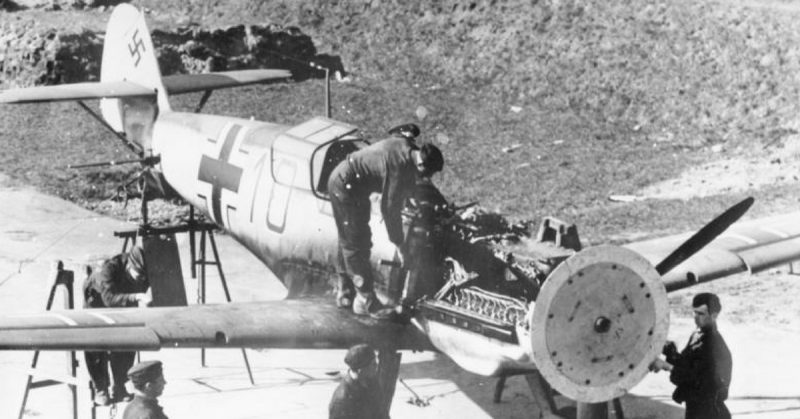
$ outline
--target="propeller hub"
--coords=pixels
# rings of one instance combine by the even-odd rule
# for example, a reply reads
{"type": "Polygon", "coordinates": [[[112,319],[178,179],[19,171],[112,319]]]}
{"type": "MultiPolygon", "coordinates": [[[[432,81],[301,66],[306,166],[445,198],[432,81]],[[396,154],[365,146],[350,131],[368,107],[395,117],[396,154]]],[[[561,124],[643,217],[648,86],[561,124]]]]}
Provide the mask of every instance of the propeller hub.
{"type": "Polygon", "coordinates": [[[600,333],[606,333],[610,330],[611,326],[611,321],[607,317],[601,316],[595,320],[594,324],[594,328],[595,332],[600,333]]]}

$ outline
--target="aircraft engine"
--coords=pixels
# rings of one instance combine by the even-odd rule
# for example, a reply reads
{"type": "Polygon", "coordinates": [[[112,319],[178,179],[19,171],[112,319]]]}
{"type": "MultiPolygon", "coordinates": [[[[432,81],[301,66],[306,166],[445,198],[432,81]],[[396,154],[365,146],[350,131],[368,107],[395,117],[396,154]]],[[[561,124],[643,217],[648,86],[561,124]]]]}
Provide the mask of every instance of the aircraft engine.
{"type": "Polygon", "coordinates": [[[639,254],[625,248],[610,246],[600,246],[581,251],[567,259],[553,270],[542,287],[530,315],[530,340],[535,364],[549,383],[562,394],[572,399],[591,403],[611,400],[624,394],[640,381],[648,371],[649,364],[659,355],[666,340],[669,322],[669,310],[666,290],[655,268],[639,254]]]}

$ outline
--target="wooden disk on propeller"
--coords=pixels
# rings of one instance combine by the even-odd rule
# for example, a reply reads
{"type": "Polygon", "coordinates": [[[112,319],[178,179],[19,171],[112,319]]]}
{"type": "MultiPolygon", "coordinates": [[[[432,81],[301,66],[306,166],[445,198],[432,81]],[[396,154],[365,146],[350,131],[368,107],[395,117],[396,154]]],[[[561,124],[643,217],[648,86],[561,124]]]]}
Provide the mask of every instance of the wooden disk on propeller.
{"type": "Polygon", "coordinates": [[[533,312],[531,338],[534,359],[542,374],[550,384],[562,394],[577,401],[591,403],[606,401],[623,395],[647,374],[650,363],[660,354],[667,335],[669,323],[669,312],[666,290],[653,266],[639,254],[625,248],[610,246],[599,246],[579,252],[557,267],[548,278],[537,298],[533,312]]]}

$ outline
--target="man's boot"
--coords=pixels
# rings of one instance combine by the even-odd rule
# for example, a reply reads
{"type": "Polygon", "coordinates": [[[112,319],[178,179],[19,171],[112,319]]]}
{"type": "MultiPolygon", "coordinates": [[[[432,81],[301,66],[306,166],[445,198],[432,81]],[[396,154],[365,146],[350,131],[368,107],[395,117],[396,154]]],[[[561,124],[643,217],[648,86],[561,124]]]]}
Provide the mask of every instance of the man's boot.
{"type": "Polygon", "coordinates": [[[374,292],[357,292],[356,296],[353,302],[353,313],[357,315],[369,315],[384,308],[383,304],[379,301],[374,292]]]}
{"type": "Polygon", "coordinates": [[[339,273],[337,274],[338,280],[336,295],[336,304],[338,308],[345,309],[350,309],[353,305],[353,297],[355,293],[351,279],[345,274],[339,273]]]}
{"type": "Polygon", "coordinates": [[[403,311],[403,307],[399,305],[395,306],[387,306],[381,303],[373,292],[363,293],[358,292],[353,303],[353,312],[357,315],[367,315],[375,319],[380,320],[400,321],[405,313],[403,311]]]}
{"type": "Polygon", "coordinates": [[[104,389],[97,389],[93,400],[94,404],[100,406],[109,406],[111,403],[111,399],[109,396],[107,387],[104,389]]]}

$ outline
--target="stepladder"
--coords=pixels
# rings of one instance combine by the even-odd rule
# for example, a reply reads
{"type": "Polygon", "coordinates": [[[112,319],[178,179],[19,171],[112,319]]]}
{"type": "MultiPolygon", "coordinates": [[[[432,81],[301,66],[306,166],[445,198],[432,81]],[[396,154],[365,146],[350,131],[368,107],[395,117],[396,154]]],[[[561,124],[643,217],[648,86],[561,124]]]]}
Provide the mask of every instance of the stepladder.
{"type": "MultiPolygon", "coordinates": [[[[72,405],[72,419],[78,419],[77,388],[77,371],[78,363],[76,351],[67,351],[66,356],[66,369],[67,375],[63,376],[48,374],[48,378],[37,380],[33,376],[43,375],[36,370],[40,359],[40,351],[36,350],[34,353],[27,379],[19,412],[18,419],[22,419],[25,414],[27,403],[31,394],[31,390],[58,385],[66,385],[69,389],[72,405]]],[[[53,264],[50,276],[50,289],[46,305],[46,310],[51,310],[60,287],[64,289],[64,309],[73,309],[75,300],[74,289],[74,271],[65,270],[63,262],[58,261],[53,264]]]]}

